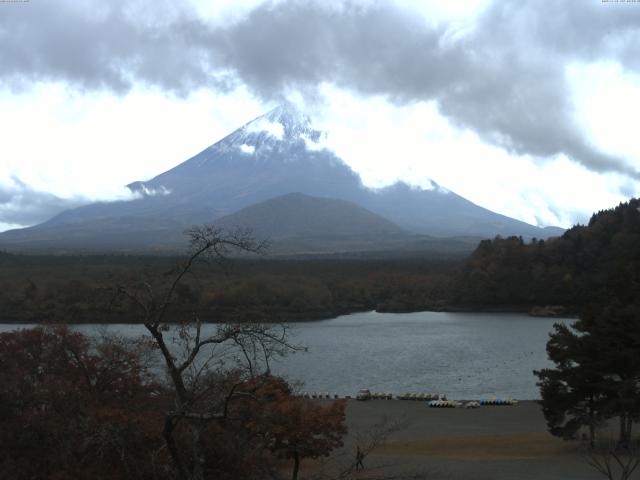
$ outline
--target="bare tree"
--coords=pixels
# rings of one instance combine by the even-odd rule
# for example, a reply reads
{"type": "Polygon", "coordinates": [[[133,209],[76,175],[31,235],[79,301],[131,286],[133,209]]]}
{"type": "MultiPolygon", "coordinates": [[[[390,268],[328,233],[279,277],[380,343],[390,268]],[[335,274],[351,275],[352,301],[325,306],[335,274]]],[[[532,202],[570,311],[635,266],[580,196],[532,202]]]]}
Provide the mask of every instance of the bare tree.
{"type": "Polygon", "coordinates": [[[236,398],[252,396],[252,392],[242,391],[243,380],[269,369],[269,359],[299,349],[288,342],[286,326],[246,322],[242,323],[224,323],[203,327],[202,321],[194,311],[189,319],[180,321],[172,326],[169,319],[171,306],[176,301],[188,275],[194,274],[194,266],[201,261],[210,261],[226,269],[229,258],[234,253],[264,253],[265,243],[256,241],[249,232],[240,230],[230,233],[211,226],[195,227],[188,231],[191,248],[188,257],[171,273],[169,281],[160,286],[147,282],[117,288],[120,296],[129,300],[129,305],[142,322],[163,359],[170,382],[174,405],[165,415],[163,434],[166,446],[180,480],[202,480],[205,476],[205,455],[212,455],[205,449],[203,434],[213,424],[224,425],[229,415],[229,406],[236,398]],[[190,450],[185,452],[183,437],[186,430],[190,450]]]}
{"type": "Polygon", "coordinates": [[[600,473],[609,480],[628,480],[640,464],[640,446],[635,441],[625,447],[620,446],[618,442],[610,440],[608,441],[599,442],[593,446],[587,447],[584,456],[586,463],[600,473]]]}

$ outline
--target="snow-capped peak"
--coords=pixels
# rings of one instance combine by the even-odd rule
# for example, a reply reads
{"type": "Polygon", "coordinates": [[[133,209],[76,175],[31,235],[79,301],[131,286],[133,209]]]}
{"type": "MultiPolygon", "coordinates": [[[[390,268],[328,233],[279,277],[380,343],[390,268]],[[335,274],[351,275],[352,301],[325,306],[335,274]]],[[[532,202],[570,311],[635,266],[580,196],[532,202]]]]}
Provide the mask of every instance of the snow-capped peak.
{"type": "Polygon", "coordinates": [[[264,119],[272,123],[277,123],[282,125],[284,129],[286,137],[299,137],[302,133],[307,133],[312,129],[310,119],[291,103],[283,103],[256,120],[264,119]]]}
{"type": "MultiPolygon", "coordinates": [[[[310,119],[291,103],[284,103],[263,115],[253,120],[209,148],[208,154],[200,158],[198,164],[203,165],[220,153],[228,154],[239,153],[245,154],[242,158],[246,159],[250,157],[256,161],[272,158],[274,153],[283,153],[293,148],[299,148],[317,151],[321,149],[317,144],[321,134],[320,132],[312,128],[310,119]]],[[[291,155],[284,155],[288,162],[294,159],[291,155]]]]}

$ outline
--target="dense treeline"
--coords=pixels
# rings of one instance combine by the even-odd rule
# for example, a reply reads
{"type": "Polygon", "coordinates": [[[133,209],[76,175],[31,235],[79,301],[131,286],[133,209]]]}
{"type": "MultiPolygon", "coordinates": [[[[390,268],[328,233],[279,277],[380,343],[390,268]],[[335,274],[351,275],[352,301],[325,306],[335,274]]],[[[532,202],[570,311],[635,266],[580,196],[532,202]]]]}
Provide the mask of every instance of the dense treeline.
{"type": "Polygon", "coordinates": [[[634,199],[613,209],[594,213],[587,226],[575,226],[560,237],[547,240],[534,240],[528,243],[517,237],[501,238],[483,241],[465,263],[456,279],[452,302],[459,305],[471,305],[487,307],[506,306],[532,307],[550,305],[563,307],[566,312],[579,313],[584,305],[595,303],[606,303],[613,297],[625,304],[637,302],[640,292],[640,200],[634,199]]]}
{"type": "MultiPolygon", "coordinates": [[[[382,311],[415,311],[442,307],[450,289],[451,272],[457,266],[457,262],[424,259],[366,260],[274,260],[267,258],[235,260],[222,270],[213,265],[198,265],[177,293],[180,298],[172,307],[174,314],[189,315],[194,304],[201,317],[208,321],[232,321],[247,318],[278,321],[307,320],[330,317],[344,313],[376,309],[382,311]]],[[[28,322],[39,321],[62,322],[125,322],[136,321],[114,304],[115,287],[137,281],[142,277],[155,280],[170,277],[179,259],[166,257],[104,256],[25,256],[0,254],[0,307],[3,313],[2,321],[28,322]]]]}

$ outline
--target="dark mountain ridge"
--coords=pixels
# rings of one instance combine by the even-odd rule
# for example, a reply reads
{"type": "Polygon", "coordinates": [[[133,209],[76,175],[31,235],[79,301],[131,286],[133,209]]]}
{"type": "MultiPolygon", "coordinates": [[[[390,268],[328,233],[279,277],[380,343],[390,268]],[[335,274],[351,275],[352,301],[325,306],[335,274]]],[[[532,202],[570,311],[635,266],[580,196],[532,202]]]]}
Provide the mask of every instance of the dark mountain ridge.
{"type": "Polygon", "coordinates": [[[217,220],[216,225],[227,229],[250,228],[256,237],[274,240],[292,238],[315,238],[343,236],[348,237],[374,237],[379,239],[407,234],[404,230],[386,219],[346,200],[315,197],[300,193],[290,193],[255,204],[217,220]]]}
{"type": "Polygon", "coordinates": [[[299,258],[315,257],[332,258],[366,258],[441,257],[462,259],[472,251],[482,238],[476,237],[450,237],[445,239],[410,233],[382,217],[351,202],[338,199],[315,197],[299,193],[290,193],[255,204],[216,220],[216,225],[231,231],[238,228],[251,230],[254,237],[269,240],[269,254],[299,258]]]}

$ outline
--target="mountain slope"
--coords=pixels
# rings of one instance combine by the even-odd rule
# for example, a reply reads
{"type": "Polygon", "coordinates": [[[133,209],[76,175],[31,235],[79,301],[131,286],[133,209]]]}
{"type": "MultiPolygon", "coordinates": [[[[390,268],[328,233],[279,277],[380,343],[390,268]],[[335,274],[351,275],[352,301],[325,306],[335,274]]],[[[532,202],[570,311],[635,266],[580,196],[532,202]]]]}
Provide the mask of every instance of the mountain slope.
{"type": "Polygon", "coordinates": [[[515,235],[543,238],[559,233],[539,228],[484,209],[437,185],[431,190],[412,188],[402,182],[376,191],[366,188],[356,173],[330,151],[319,148],[318,140],[322,134],[311,127],[309,120],[289,105],[284,105],[247,124],[178,166],[145,182],[135,182],[127,186],[138,196],[135,200],[93,204],[66,211],[35,227],[0,234],[0,248],[75,248],[75,244],[88,248],[108,249],[111,241],[113,249],[182,248],[181,231],[194,224],[213,223],[220,218],[269,199],[293,192],[301,192],[310,196],[335,198],[352,202],[413,233],[444,237],[455,236],[473,236],[486,237],[515,235]]]}
{"type": "Polygon", "coordinates": [[[308,120],[291,107],[283,106],[247,124],[178,166],[146,182],[135,182],[127,186],[142,198],[132,201],[95,204],[64,212],[46,223],[70,223],[103,216],[121,216],[128,215],[161,218],[171,217],[182,221],[186,225],[208,222],[269,198],[297,191],[316,196],[345,198],[345,193],[362,187],[359,176],[328,151],[313,151],[306,148],[307,143],[320,135],[310,128],[308,120]]]}
{"type": "Polygon", "coordinates": [[[290,193],[250,206],[216,221],[216,225],[230,229],[238,227],[251,229],[257,237],[272,239],[338,237],[367,237],[373,240],[394,235],[406,235],[401,228],[384,218],[348,201],[336,199],[314,197],[299,193],[290,193]]]}

